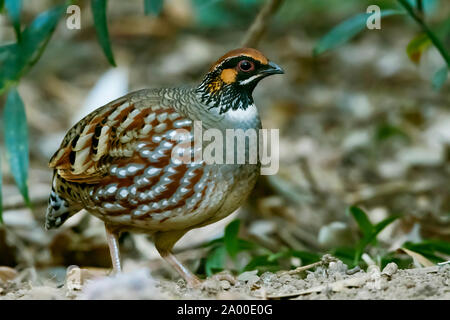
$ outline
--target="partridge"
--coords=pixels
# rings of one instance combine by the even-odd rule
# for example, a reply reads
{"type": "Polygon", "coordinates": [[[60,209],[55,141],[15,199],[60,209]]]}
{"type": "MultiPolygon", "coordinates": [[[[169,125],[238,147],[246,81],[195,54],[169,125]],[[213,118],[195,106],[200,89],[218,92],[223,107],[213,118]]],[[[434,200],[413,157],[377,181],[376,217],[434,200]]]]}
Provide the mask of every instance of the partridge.
{"type": "MultiPolygon", "coordinates": [[[[155,246],[162,257],[192,286],[198,285],[201,281],[170,252],[174,245],[187,231],[219,221],[237,209],[249,195],[260,173],[260,162],[251,163],[247,160],[243,163],[212,163],[204,160],[187,162],[173,156],[177,142],[174,138],[181,131],[186,132],[184,143],[193,141],[194,123],[200,123],[203,130],[214,129],[224,132],[228,129],[261,129],[261,122],[251,94],[259,81],[269,75],[285,73],[280,67],[269,60],[258,50],[250,48],[242,48],[228,52],[213,65],[197,87],[181,88],[146,89],[130,93],[97,109],[78,122],[69,130],[49,164],[54,171],[45,224],[46,229],[58,228],[71,216],[84,209],[104,222],[114,272],[121,272],[118,236],[124,231],[152,234],[155,246]]],[[[193,153],[188,143],[184,151],[193,153]]],[[[247,143],[244,150],[247,156],[249,147],[247,143]]]]}

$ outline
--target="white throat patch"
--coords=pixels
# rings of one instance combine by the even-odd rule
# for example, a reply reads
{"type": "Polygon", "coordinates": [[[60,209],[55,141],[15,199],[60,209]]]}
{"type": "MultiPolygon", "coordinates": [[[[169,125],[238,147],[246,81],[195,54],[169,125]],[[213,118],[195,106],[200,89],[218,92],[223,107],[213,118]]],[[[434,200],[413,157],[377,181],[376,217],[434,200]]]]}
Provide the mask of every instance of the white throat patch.
{"type": "Polygon", "coordinates": [[[253,121],[257,118],[258,114],[257,108],[256,108],[255,104],[251,104],[245,109],[247,110],[244,110],[240,108],[236,110],[229,110],[225,113],[225,117],[228,121],[235,122],[248,122],[253,121]]]}

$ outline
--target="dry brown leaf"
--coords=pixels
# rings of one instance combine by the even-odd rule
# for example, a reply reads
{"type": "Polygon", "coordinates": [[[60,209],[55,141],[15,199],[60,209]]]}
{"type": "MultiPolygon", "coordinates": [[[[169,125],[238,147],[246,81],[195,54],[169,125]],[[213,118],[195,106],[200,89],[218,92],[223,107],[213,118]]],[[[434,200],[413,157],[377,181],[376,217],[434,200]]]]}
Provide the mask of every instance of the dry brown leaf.
{"type": "Polygon", "coordinates": [[[399,248],[398,251],[403,252],[410,256],[414,261],[415,262],[423,266],[424,267],[429,267],[434,266],[436,265],[422,255],[418,253],[405,248],[399,248]]]}
{"type": "Polygon", "coordinates": [[[82,269],[77,266],[71,266],[67,269],[66,280],[66,285],[67,289],[71,291],[76,290],[81,290],[84,285],[85,285],[87,281],[97,278],[103,277],[108,275],[110,269],[96,268],[90,268],[82,269]]]}
{"type": "Polygon", "coordinates": [[[5,282],[11,280],[13,280],[18,274],[18,273],[15,269],[5,266],[0,266],[0,281],[5,282]]]}

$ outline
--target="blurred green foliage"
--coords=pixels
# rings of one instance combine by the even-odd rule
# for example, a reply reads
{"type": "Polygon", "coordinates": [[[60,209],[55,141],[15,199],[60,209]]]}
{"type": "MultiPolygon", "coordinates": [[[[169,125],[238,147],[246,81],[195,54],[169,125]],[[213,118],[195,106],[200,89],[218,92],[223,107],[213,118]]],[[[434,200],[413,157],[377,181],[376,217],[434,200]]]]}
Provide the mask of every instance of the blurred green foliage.
{"type": "Polygon", "coordinates": [[[99,43],[101,46],[109,62],[112,66],[116,66],[111,47],[108,29],[107,26],[106,10],[107,4],[107,0],[91,0],[91,6],[93,15],[94,23],[99,43]]]}
{"type": "MultiPolygon", "coordinates": [[[[313,55],[319,55],[327,51],[334,49],[343,44],[347,42],[358,34],[366,28],[366,22],[371,15],[370,13],[361,13],[341,23],[324,36],[319,41],[316,45],[313,50],[313,55]]],[[[380,17],[385,17],[395,15],[401,15],[405,12],[398,10],[388,9],[380,11],[380,17]]]]}
{"type": "Polygon", "coordinates": [[[7,98],[3,116],[3,123],[5,144],[7,159],[16,183],[27,205],[30,206],[27,184],[28,176],[29,155],[28,138],[28,129],[27,125],[24,105],[16,89],[14,88],[9,91],[7,98]]]}
{"type": "MultiPolygon", "coordinates": [[[[7,94],[3,117],[5,144],[8,162],[15,181],[27,204],[30,204],[27,187],[28,167],[28,136],[24,106],[16,87],[21,79],[38,61],[51,37],[67,6],[75,1],[67,1],[64,5],[56,6],[40,14],[27,26],[22,26],[21,19],[22,0],[0,0],[0,12],[7,15],[14,29],[17,41],[0,45],[0,94],[7,94]]],[[[450,19],[441,22],[434,27],[429,27],[421,17],[431,15],[438,11],[441,2],[437,0],[303,0],[286,0],[275,19],[276,25],[297,24],[305,19],[317,19],[317,14],[323,16],[332,11],[333,15],[344,18],[351,11],[357,14],[338,24],[319,40],[314,50],[314,55],[323,54],[349,41],[365,29],[368,14],[364,12],[368,5],[378,4],[382,10],[382,17],[408,14],[420,26],[421,30],[417,37],[413,38],[406,49],[408,55],[414,63],[419,63],[420,57],[432,44],[438,48],[447,64],[437,70],[432,80],[432,87],[439,90],[447,79],[450,62],[448,52],[442,42],[450,34],[450,19]]],[[[292,267],[293,258],[300,259],[302,264],[307,264],[320,260],[320,253],[313,253],[281,248],[277,253],[238,237],[240,221],[234,221],[226,228],[224,237],[208,243],[209,253],[201,265],[207,276],[224,269],[228,260],[236,261],[240,253],[245,252],[250,256],[249,262],[243,266],[236,267],[234,271],[239,272],[257,269],[261,272],[266,270],[275,271],[285,266],[292,267]]],[[[192,0],[197,24],[203,28],[224,28],[231,25],[246,26],[253,20],[264,0],[192,0]]],[[[349,213],[358,225],[362,236],[353,248],[334,248],[330,252],[350,266],[365,265],[361,258],[363,253],[379,246],[377,239],[378,234],[399,216],[392,216],[375,225],[372,224],[363,210],[357,207],[350,207],[349,213]]],[[[110,65],[116,65],[107,26],[107,0],[92,0],[91,4],[94,23],[99,42],[110,65]]],[[[442,261],[440,254],[449,254],[449,243],[437,240],[427,240],[420,243],[405,243],[405,248],[420,253],[432,261],[442,261]]],[[[411,259],[394,253],[381,250],[378,260],[381,264],[391,261],[402,262],[401,266],[406,266],[411,263],[411,259]]],[[[392,125],[378,128],[376,138],[381,141],[394,136],[404,136],[403,132],[392,125]]],[[[143,0],[145,14],[159,15],[163,9],[164,0],[143,0]]],[[[321,28],[329,27],[325,19],[320,19],[321,28]]],[[[0,223],[1,219],[1,192],[0,194],[0,223]]],[[[2,182],[0,170],[0,191],[2,182]]]]}
{"type": "MultiPolygon", "coordinates": [[[[259,274],[266,272],[274,272],[297,267],[292,263],[294,258],[298,259],[302,266],[311,264],[320,260],[323,254],[329,253],[342,261],[351,268],[358,266],[362,268],[368,267],[366,263],[362,258],[363,253],[370,253],[378,265],[382,268],[391,261],[398,264],[400,268],[409,268],[412,264],[412,258],[396,251],[390,251],[384,248],[378,243],[377,236],[388,226],[398,219],[400,215],[392,215],[376,224],[372,224],[364,210],[356,206],[350,206],[347,211],[347,215],[351,216],[358,226],[361,236],[353,247],[338,247],[322,252],[311,252],[295,250],[288,248],[282,248],[278,251],[274,252],[253,242],[242,239],[238,237],[240,221],[235,219],[227,226],[223,237],[214,240],[205,245],[210,250],[201,264],[197,272],[209,276],[226,268],[231,270],[238,274],[247,271],[257,270],[259,274]],[[236,258],[239,252],[245,253],[251,259],[245,265],[240,267],[236,258]],[[234,267],[230,267],[231,261],[234,267]]],[[[435,263],[444,261],[443,255],[450,255],[450,243],[442,240],[432,239],[434,240],[424,240],[418,243],[405,242],[402,246],[423,256],[435,263]]]]}
{"type": "Polygon", "coordinates": [[[162,0],[144,0],[144,11],[146,15],[152,14],[154,15],[158,15],[162,10],[164,1],[162,0]]]}
{"type": "MultiPolygon", "coordinates": [[[[431,80],[432,86],[435,90],[439,90],[443,85],[447,79],[448,71],[450,67],[450,55],[444,45],[442,39],[446,37],[450,32],[450,28],[447,27],[450,19],[443,21],[438,33],[427,25],[424,18],[427,14],[430,14],[439,8],[439,0],[397,0],[396,8],[385,9],[380,11],[380,17],[382,18],[393,15],[403,15],[407,14],[416,21],[421,28],[423,32],[418,38],[414,38],[409,44],[406,49],[408,55],[414,63],[419,63],[422,52],[428,48],[428,41],[436,47],[444,59],[446,64],[435,72],[431,80]]],[[[347,42],[361,32],[366,29],[366,24],[368,17],[373,13],[360,13],[342,22],[333,28],[324,36],[317,43],[313,50],[314,55],[322,54],[330,50],[334,49],[347,42]]],[[[374,4],[379,4],[375,0],[374,4]]]]}

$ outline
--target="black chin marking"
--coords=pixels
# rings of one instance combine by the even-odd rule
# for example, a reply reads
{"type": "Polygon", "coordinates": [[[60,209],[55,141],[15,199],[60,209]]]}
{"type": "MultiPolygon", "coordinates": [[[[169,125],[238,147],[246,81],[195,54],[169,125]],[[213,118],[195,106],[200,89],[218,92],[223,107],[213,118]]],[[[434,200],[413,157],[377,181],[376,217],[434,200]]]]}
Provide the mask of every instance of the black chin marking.
{"type": "Polygon", "coordinates": [[[245,85],[240,85],[239,83],[225,84],[224,82],[219,90],[213,91],[208,90],[210,83],[216,80],[209,75],[208,75],[196,90],[199,95],[201,101],[208,106],[208,110],[212,109],[219,108],[219,114],[223,114],[231,110],[237,110],[239,109],[246,110],[249,105],[253,104],[253,100],[252,93],[258,81],[253,81],[245,85]]]}

